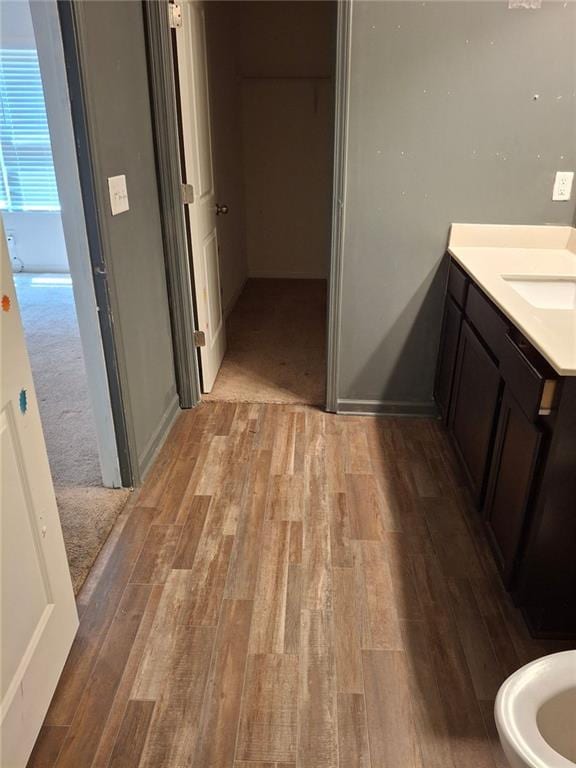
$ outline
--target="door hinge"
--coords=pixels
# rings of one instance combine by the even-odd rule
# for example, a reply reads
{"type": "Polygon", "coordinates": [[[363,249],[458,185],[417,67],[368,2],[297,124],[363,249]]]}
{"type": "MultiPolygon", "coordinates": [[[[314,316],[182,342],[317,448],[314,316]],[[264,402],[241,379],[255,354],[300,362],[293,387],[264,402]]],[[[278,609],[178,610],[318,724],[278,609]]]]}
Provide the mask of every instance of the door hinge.
{"type": "Polygon", "coordinates": [[[193,339],[195,347],[204,347],[206,344],[205,335],[204,331],[196,330],[193,334],[193,339]]]}
{"type": "Polygon", "coordinates": [[[182,9],[180,4],[176,3],[168,3],[169,23],[169,28],[178,28],[182,26],[182,9]]]}
{"type": "Polygon", "coordinates": [[[182,200],[183,204],[194,204],[194,189],[192,185],[183,183],[181,188],[182,192],[182,200]]]}

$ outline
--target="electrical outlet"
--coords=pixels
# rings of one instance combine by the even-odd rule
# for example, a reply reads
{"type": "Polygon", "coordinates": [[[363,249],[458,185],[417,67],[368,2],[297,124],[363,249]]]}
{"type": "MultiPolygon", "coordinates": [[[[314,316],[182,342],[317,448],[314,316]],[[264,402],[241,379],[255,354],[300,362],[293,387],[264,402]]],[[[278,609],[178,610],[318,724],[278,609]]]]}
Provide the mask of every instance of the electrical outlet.
{"type": "Polygon", "coordinates": [[[556,173],[552,197],[553,201],[569,201],[571,197],[572,186],[574,177],[574,172],[570,171],[558,171],[556,173]]]}
{"type": "Polygon", "coordinates": [[[24,265],[21,259],[19,258],[17,248],[17,241],[14,232],[7,230],[6,233],[6,239],[13,272],[22,272],[24,269],[24,265]]]}

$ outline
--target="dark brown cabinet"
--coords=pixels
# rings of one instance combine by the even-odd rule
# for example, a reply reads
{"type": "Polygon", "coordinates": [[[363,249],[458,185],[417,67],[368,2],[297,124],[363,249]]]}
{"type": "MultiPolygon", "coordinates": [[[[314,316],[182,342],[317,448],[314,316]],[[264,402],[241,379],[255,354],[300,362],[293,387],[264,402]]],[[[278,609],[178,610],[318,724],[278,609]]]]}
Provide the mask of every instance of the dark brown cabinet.
{"type": "Polygon", "coordinates": [[[449,294],[446,299],[437,369],[435,387],[435,397],[443,418],[447,422],[449,402],[450,403],[460,331],[462,322],[462,312],[449,294]]]}
{"type": "Polygon", "coordinates": [[[484,511],[486,522],[498,564],[502,572],[506,583],[510,582],[526,520],[529,501],[542,438],[542,431],[528,419],[507,387],[502,400],[495,443],[493,452],[484,511]]]}
{"type": "Polygon", "coordinates": [[[434,393],[457,454],[466,473],[504,581],[534,634],[576,637],[576,376],[559,376],[514,322],[492,302],[476,281],[453,260],[449,267],[446,298],[434,393]]]}
{"type": "Polygon", "coordinates": [[[522,609],[532,631],[539,635],[556,635],[576,638],[576,376],[561,379],[555,406],[554,426],[547,440],[546,456],[541,456],[536,497],[532,506],[526,544],[519,563],[514,585],[515,599],[522,609]]]}
{"type": "Polygon", "coordinates": [[[480,503],[482,499],[498,408],[501,380],[498,368],[470,325],[465,319],[462,323],[449,416],[449,428],[462,462],[467,473],[476,500],[480,503]]]}

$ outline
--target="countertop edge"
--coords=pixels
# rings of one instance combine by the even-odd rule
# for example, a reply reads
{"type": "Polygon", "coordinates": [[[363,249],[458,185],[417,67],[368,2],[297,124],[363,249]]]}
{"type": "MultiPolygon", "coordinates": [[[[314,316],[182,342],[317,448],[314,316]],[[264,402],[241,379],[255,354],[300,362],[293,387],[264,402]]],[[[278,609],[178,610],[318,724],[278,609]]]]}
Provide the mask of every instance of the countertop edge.
{"type": "MultiPolygon", "coordinates": [[[[465,261],[460,258],[449,244],[447,250],[450,255],[466,273],[481,289],[506,317],[530,342],[547,361],[559,376],[570,377],[576,376],[576,369],[566,368],[556,360],[545,350],[541,344],[525,326],[514,315],[490,290],[473,271],[470,270],[465,261]]],[[[457,245],[456,248],[474,246],[467,246],[457,245]]]]}

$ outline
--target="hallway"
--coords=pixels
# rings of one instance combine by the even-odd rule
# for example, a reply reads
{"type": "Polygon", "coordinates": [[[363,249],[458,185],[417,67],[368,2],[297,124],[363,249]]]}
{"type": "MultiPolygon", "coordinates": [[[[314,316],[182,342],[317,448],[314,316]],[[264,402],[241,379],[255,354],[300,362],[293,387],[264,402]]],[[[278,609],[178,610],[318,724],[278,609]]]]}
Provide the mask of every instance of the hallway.
{"type": "Polygon", "coordinates": [[[226,323],[227,337],[227,350],[212,392],[204,399],[233,402],[245,402],[294,403],[320,405],[325,404],[326,332],[326,281],[305,279],[251,279],[247,282],[226,323]]]}
{"type": "Polygon", "coordinates": [[[491,715],[495,693],[506,674],[547,649],[531,639],[500,584],[477,517],[469,504],[439,421],[335,416],[310,407],[209,403],[181,415],[136,502],[122,514],[79,598],[80,628],[29,767],[221,768],[316,768],[499,768],[504,765],[491,715]]]}

